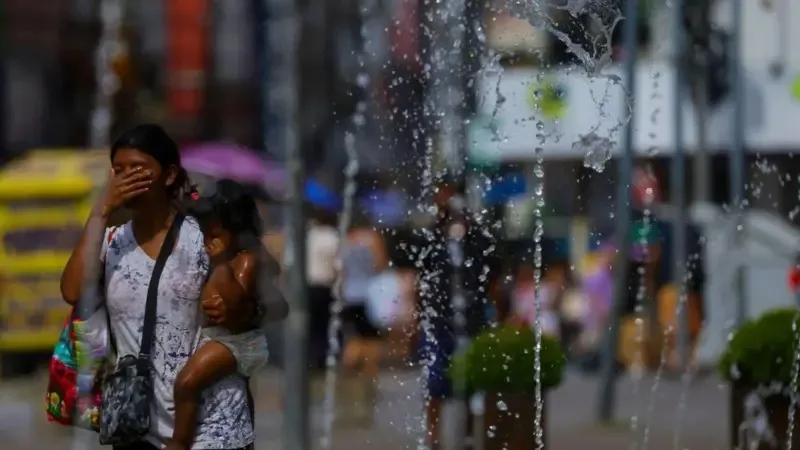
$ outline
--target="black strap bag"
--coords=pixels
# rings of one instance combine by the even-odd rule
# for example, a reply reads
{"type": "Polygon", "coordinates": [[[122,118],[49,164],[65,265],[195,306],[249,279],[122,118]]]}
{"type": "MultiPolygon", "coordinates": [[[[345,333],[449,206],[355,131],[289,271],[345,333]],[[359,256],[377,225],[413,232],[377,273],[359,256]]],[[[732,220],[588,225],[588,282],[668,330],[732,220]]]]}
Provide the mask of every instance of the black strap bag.
{"type": "Polygon", "coordinates": [[[150,406],[153,398],[153,386],[151,352],[153,342],[156,319],[159,282],[166,262],[175,245],[184,217],[179,214],[174,219],[159,252],[148,288],[146,302],[140,349],[139,355],[126,355],[119,358],[113,371],[106,376],[103,383],[103,390],[99,440],[102,445],[127,445],[141,440],[148,434],[151,426],[150,406]]]}

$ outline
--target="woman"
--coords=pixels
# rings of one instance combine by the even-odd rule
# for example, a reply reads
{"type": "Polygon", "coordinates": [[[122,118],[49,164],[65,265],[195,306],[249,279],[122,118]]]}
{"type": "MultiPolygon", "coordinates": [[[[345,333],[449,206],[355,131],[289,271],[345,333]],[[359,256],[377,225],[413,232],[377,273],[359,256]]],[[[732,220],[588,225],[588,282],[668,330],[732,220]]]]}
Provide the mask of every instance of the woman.
{"type": "MultiPolygon", "coordinates": [[[[83,233],[62,274],[61,292],[66,302],[76,306],[84,293],[84,274],[101,273],[103,296],[118,355],[138,354],[143,324],[146,294],[156,257],[177,211],[176,205],[187,179],[175,142],[158,125],[140,125],[124,133],[113,145],[110,152],[112,169],[106,189],[91,213],[83,233]],[[132,220],[119,227],[111,228],[107,226],[110,215],[123,207],[131,211],[132,220]]],[[[195,350],[201,321],[199,295],[210,265],[203,244],[203,237],[195,220],[187,218],[182,225],[173,251],[166,263],[159,285],[158,315],[151,357],[154,390],[151,408],[151,430],[144,440],[115,450],[150,450],[164,448],[173,431],[174,417],[173,387],[178,373],[195,350]]],[[[193,449],[252,449],[254,436],[246,382],[241,376],[233,375],[221,380],[204,392],[193,449]]],[[[254,302],[220,302],[210,307],[221,323],[229,325],[243,324],[255,315],[254,302]]],[[[94,308],[98,305],[80,305],[81,309],[94,308]]]]}
{"type": "MultiPolygon", "coordinates": [[[[380,332],[371,319],[367,309],[371,287],[378,277],[389,265],[388,256],[382,236],[368,224],[366,216],[356,218],[342,250],[341,260],[342,264],[342,276],[341,295],[343,303],[342,317],[345,324],[347,336],[343,351],[342,362],[344,368],[352,370],[360,369],[360,374],[370,382],[377,379],[379,363],[383,347],[380,332]]],[[[372,298],[377,295],[372,292],[372,298]]]]}

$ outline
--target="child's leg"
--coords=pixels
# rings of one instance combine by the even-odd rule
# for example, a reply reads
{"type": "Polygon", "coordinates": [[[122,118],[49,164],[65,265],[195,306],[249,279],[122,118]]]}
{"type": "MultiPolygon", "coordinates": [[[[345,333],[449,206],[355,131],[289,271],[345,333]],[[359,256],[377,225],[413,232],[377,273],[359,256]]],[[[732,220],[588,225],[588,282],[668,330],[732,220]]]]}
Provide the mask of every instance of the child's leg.
{"type": "Polygon", "coordinates": [[[236,372],[236,359],[229,349],[221,343],[212,340],[204,344],[190,359],[178,375],[174,388],[175,412],[175,425],[172,442],[173,448],[189,449],[194,439],[196,429],[197,413],[200,395],[203,390],[219,379],[236,372]]]}

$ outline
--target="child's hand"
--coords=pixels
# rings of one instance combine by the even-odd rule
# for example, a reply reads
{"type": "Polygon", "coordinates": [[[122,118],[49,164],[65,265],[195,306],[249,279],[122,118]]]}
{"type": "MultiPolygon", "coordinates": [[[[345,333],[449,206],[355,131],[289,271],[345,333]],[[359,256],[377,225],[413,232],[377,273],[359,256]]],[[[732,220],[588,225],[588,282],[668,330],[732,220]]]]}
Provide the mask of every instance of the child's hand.
{"type": "Polygon", "coordinates": [[[205,244],[207,252],[211,261],[216,262],[222,259],[225,255],[225,248],[223,244],[221,239],[217,238],[213,238],[207,240],[205,244]]]}
{"type": "Polygon", "coordinates": [[[204,297],[201,303],[201,307],[212,325],[220,325],[227,322],[227,306],[225,302],[219,294],[215,292],[204,297]]]}

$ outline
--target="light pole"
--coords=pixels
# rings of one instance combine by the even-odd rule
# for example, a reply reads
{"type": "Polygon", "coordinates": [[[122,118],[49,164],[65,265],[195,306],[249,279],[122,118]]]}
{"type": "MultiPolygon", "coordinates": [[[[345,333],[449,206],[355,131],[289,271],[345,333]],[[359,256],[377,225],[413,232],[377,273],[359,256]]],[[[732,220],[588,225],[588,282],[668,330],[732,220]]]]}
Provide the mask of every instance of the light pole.
{"type": "MultiPolygon", "coordinates": [[[[744,244],[744,214],[745,172],[745,155],[744,140],[745,118],[743,84],[743,65],[741,59],[741,53],[743,10],[742,0],[733,0],[733,8],[734,24],[730,47],[732,101],[734,106],[733,123],[733,136],[729,158],[730,174],[731,207],[734,211],[736,228],[734,232],[736,250],[741,250],[744,244]]],[[[745,273],[742,261],[737,261],[736,265],[734,283],[734,293],[737,305],[735,317],[736,325],[742,324],[747,316],[747,308],[745,294],[745,273]]]]}
{"type": "Polygon", "coordinates": [[[673,0],[673,57],[675,74],[674,91],[674,153],[671,160],[670,177],[671,202],[674,206],[676,212],[673,221],[673,257],[674,261],[673,282],[678,288],[678,312],[676,316],[678,357],[680,370],[684,371],[688,368],[689,354],[689,334],[687,317],[686,290],[687,238],[686,203],[685,193],[686,171],[686,164],[684,144],[684,113],[683,115],[686,58],[685,31],[683,26],[684,0],[673,0]]]}
{"type": "Polygon", "coordinates": [[[614,266],[614,287],[613,304],[602,368],[598,407],[598,420],[604,422],[613,421],[616,386],[616,354],[619,338],[620,316],[625,303],[622,299],[627,290],[630,249],[629,235],[631,227],[630,188],[635,153],[634,142],[634,129],[636,84],[637,80],[636,69],[638,46],[637,26],[638,20],[638,0],[627,0],[625,7],[624,34],[625,76],[628,86],[628,100],[633,106],[629,120],[625,128],[624,141],[624,152],[619,161],[616,221],[617,243],[618,252],[614,266]]]}
{"type": "Polygon", "coordinates": [[[299,134],[298,48],[300,37],[299,21],[295,0],[264,0],[266,13],[264,31],[266,58],[270,64],[264,92],[268,103],[267,109],[276,122],[271,135],[265,135],[268,148],[281,149],[285,152],[288,177],[285,211],[285,242],[284,263],[287,279],[287,298],[290,303],[290,311],[284,326],[284,348],[285,361],[283,402],[284,408],[283,446],[288,450],[311,450],[309,423],[309,390],[308,351],[309,343],[307,285],[306,280],[306,233],[303,190],[305,176],[303,155],[299,134]]]}

